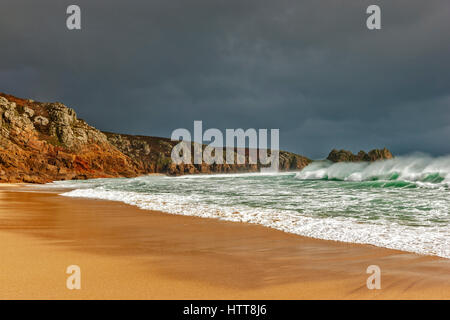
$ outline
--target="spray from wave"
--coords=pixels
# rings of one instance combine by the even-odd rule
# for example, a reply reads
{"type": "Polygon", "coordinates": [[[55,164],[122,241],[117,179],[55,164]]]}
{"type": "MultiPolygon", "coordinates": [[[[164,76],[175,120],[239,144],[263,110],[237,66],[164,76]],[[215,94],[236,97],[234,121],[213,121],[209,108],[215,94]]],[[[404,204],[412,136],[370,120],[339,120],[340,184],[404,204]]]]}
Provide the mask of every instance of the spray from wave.
{"type": "Polygon", "coordinates": [[[450,156],[446,156],[434,158],[424,154],[415,154],[409,156],[397,157],[393,159],[368,163],[364,162],[358,163],[350,163],[346,162],[340,163],[333,163],[329,161],[317,161],[312,163],[296,175],[297,179],[308,180],[359,181],[394,181],[399,183],[392,183],[391,185],[405,186],[442,185],[450,185],[450,156]]]}

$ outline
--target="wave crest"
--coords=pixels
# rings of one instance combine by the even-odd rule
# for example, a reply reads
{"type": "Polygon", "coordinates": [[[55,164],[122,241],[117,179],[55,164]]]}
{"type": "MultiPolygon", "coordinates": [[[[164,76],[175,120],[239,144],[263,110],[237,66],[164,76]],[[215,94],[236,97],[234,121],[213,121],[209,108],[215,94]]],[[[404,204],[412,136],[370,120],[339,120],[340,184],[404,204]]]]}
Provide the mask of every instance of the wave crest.
{"type": "Polygon", "coordinates": [[[304,180],[326,180],[349,181],[399,181],[419,183],[440,184],[450,185],[450,156],[446,156],[434,158],[426,155],[417,154],[415,155],[397,157],[392,159],[368,163],[364,162],[354,163],[347,162],[335,163],[328,161],[315,161],[309,165],[300,172],[296,174],[296,178],[304,180]]]}

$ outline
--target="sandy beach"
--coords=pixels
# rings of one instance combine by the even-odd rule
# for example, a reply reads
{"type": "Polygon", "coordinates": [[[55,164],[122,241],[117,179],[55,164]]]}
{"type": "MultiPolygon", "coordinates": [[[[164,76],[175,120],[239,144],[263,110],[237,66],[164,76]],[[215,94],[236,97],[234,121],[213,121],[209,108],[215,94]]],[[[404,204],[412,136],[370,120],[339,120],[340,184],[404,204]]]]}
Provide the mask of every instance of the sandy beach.
{"type": "Polygon", "coordinates": [[[32,188],[19,185],[1,185],[0,190],[0,299],[450,299],[450,260],[369,246],[311,239],[256,225],[166,214],[161,212],[147,211],[117,202],[60,197],[57,193],[39,192],[32,188]],[[81,269],[82,290],[67,290],[66,285],[66,267],[77,264],[81,269]],[[368,265],[378,265],[381,269],[381,290],[369,290],[366,285],[368,265]]]}

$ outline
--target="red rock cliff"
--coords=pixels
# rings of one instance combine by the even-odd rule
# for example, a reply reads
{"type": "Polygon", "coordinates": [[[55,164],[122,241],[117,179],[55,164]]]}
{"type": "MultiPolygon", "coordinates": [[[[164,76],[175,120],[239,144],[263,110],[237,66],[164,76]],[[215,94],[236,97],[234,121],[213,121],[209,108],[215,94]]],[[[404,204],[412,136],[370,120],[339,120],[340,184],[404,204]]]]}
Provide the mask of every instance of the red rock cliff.
{"type": "Polygon", "coordinates": [[[82,120],[78,119],[74,111],[60,103],[42,103],[16,98],[12,96],[0,94],[0,123],[1,127],[0,140],[0,181],[7,182],[35,182],[40,183],[63,179],[81,179],[103,177],[133,176],[139,173],[131,159],[122,153],[109,143],[105,135],[82,120]]]}

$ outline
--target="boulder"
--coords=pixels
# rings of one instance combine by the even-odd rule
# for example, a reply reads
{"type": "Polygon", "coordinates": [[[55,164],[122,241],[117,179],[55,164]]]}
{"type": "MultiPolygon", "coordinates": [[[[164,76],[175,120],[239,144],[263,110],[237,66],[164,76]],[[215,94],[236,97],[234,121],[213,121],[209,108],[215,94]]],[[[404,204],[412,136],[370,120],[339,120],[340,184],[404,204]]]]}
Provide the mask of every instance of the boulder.
{"type": "Polygon", "coordinates": [[[35,112],[34,111],[34,110],[28,107],[25,106],[22,108],[22,112],[27,116],[30,118],[32,118],[33,117],[35,112]]]}
{"type": "Polygon", "coordinates": [[[47,126],[49,123],[49,119],[45,118],[47,117],[40,116],[36,116],[34,119],[34,124],[40,126],[47,126]]]}

